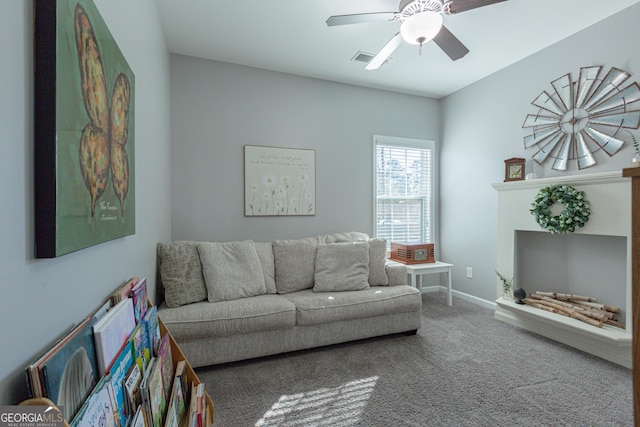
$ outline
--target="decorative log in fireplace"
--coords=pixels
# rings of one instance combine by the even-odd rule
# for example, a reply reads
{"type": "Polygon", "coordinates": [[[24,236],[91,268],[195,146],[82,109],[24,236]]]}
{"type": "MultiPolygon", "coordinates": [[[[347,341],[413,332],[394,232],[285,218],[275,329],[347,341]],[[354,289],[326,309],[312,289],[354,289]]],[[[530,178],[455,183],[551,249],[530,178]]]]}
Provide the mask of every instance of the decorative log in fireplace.
{"type": "Polygon", "coordinates": [[[610,325],[625,329],[625,325],[617,321],[617,315],[620,311],[620,307],[614,307],[603,304],[597,303],[596,298],[575,295],[550,292],[536,292],[531,294],[529,298],[525,298],[523,302],[534,307],[576,319],[596,327],[602,328],[604,324],[610,325]]]}

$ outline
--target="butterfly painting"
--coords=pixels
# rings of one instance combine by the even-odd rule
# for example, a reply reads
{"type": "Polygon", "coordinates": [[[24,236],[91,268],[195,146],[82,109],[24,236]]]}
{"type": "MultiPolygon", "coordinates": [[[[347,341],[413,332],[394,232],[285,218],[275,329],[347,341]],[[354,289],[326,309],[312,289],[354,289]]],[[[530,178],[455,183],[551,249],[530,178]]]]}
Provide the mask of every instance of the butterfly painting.
{"type": "Polygon", "coordinates": [[[36,257],[55,257],[107,241],[135,233],[134,141],[135,137],[134,86],[135,76],[92,0],[36,0],[35,15],[36,26],[35,37],[36,104],[35,108],[36,200],[36,257]]]}
{"type": "Polygon", "coordinates": [[[128,191],[129,169],[127,154],[124,148],[128,138],[128,115],[130,104],[130,83],[125,73],[119,73],[115,80],[111,97],[109,102],[103,67],[97,41],[90,21],[83,7],[78,3],[75,7],[75,17],[74,26],[84,106],[91,121],[83,128],[80,144],[79,154],[81,171],[84,182],[91,197],[91,216],[95,216],[96,204],[105,191],[110,171],[113,190],[118,198],[122,216],[125,212],[124,200],[128,191]]]}

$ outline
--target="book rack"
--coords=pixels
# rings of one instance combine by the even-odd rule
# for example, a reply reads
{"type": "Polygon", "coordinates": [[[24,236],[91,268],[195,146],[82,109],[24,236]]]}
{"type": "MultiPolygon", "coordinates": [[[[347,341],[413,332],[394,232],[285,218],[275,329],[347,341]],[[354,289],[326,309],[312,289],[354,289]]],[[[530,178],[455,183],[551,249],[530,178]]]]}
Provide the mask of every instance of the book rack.
{"type": "MultiPolygon", "coordinates": [[[[197,385],[200,381],[195,372],[184,355],[182,351],[173,337],[160,318],[158,318],[160,326],[160,330],[162,335],[168,332],[173,359],[174,369],[178,361],[183,360],[186,362],[186,368],[185,370],[187,379],[189,383],[193,382],[197,385]]],[[[214,408],[212,400],[205,389],[205,397],[207,405],[207,419],[206,423],[207,427],[212,427],[214,416],[214,408]]]]}
{"type": "MultiPolygon", "coordinates": [[[[168,334],[172,357],[172,361],[175,369],[178,362],[184,360],[186,363],[185,372],[187,380],[189,384],[194,383],[198,386],[201,382],[197,375],[172,335],[160,317],[158,317],[158,321],[161,335],[168,334]]],[[[54,406],[54,402],[47,398],[43,397],[35,397],[24,400],[18,404],[21,406],[54,406]]],[[[208,393],[205,389],[206,411],[206,420],[205,425],[208,427],[212,427],[214,418],[214,408],[212,400],[208,393]]],[[[69,420],[65,420],[65,427],[69,427],[69,420]]],[[[148,300],[148,306],[152,308],[153,304],[148,300]]]]}

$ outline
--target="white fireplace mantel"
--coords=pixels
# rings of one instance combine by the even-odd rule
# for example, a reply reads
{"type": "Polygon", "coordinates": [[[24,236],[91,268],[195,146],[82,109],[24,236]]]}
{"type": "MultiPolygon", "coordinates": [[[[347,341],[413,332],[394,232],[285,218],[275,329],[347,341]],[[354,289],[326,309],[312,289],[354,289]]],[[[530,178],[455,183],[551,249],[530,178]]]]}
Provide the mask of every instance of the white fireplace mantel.
{"type": "Polygon", "coordinates": [[[582,234],[626,237],[627,244],[626,277],[626,319],[621,319],[627,326],[626,330],[606,325],[602,328],[597,328],[575,319],[568,318],[530,307],[516,304],[512,301],[501,299],[501,282],[496,279],[497,307],[495,313],[495,318],[523,328],[627,367],[632,366],[631,349],[631,315],[632,311],[631,298],[631,180],[622,176],[622,171],[536,179],[492,184],[499,194],[498,205],[497,270],[507,277],[513,277],[515,266],[515,232],[520,231],[532,231],[545,232],[536,222],[530,212],[531,204],[539,190],[550,185],[559,184],[570,185],[584,192],[591,206],[591,214],[588,222],[574,233],[582,234]]]}
{"type": "Polygon", "coordinates": [[[540,188],[555,184],[563,184],[575,186],[578,185],[586,185],[596,183],[616,183],[620,182],[630,184],[629,178],[623,177],[621,171],[616,171],[612,172],[608,172],[578,175],[553,177],[545,178],[497,183],[491,184],[497,191],[509,191],[520,190],[528,188],[535,188],[537,192],[540,188]]]}

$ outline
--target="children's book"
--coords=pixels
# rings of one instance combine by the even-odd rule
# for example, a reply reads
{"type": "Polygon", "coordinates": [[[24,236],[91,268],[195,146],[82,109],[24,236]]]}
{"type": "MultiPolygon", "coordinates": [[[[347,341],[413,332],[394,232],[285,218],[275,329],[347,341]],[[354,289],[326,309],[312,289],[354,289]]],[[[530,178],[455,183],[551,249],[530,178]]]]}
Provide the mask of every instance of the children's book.
{"type": "Polygon", "coordinates": [[[165,418],[167,406],[167,400],[165,396],[164,385],[162,375],[161,363],[157,362],[153,367],[148,382],[149,405],[151,412],[151,419],[153,427],[162,427],[165,418]]]}
{"type": "Polygon", "coordinates": [[[121,427],[118,416],[113,387],[110,375],[103,376],[73,419],[70,424],[71,427],[93,427],[97,426],[106,427],[121,427]]]}
{"type": "Polygon", "coordinates": [[[141,405],[136,411],[135,415],[130,425],[130,427],[148,427],[147,419],[146,416],[146,412],[145,412],[143,407],[141,405]]]}
{"type": "Polygon", "coordinates": [[[90,319],[86,318],[79,324],[73,325],[61,334],[50,348],[29,365],[25,369],[27,381],[27,386],[31,397],[49,397],[45,388],[43,373],[41,369],[44,363],[67,342],[83,327],[85,323],[90,321],[90,319]]]}
{"type": "Polygon", "coordinates": [[[115,305],[121,301],[129,297],[134,286],[139,282],[140,278],[138,277],[133,277],[121,284],[121,285],[111,296],[112,305],[115,305]]]}
{"type": "Polygon", "coordinates": [[[148,308],[148,302],[146,282],[146,278],[141,278],[132,289],[130,295],[133,301],[134,311],[136,323],[139,323],[144,317],[148,308]]]}
{"type": "Polygon", "coordinates": [[[95,345],[98,363],[99,375],[103,375],[130,336],[135,326],[135,322],[132,299],[128,298],[117,304],[95,323],[93,327],[95,345]]]}
{"type": "Polygon", "coordinates": [[[127,406],[131,413],[136,413],[142,402],[140,392],[140,388],[142,380],[142,372],[136,363],[133,363],[129,370],[125,379],[125,391],[127,399],[127,406]]]}
{"type": "Polygon", "coordinates": [[[204,388],[204,383],[196,384],[192,382],[191,389],[191,397],[188,424],[189,427],[202,427],[206,418],[206,404],[204,388]]]}
{"type": "Polygon", "coordinates": [[[157,310],[156,306],[152,306],[147,312],[143,320],[143,326],[145,330],[147,337],[147,342],[152,356],[156,356],[158,347],[161,337],[158,318],[157,310]]]}
{"type": "Polygon", "coordinates": [[[154,357],[152,357],[143,375],[140,387],[141,403],[146,413],[146,417],[148,425],[151,426],[152,424],[152,416],[149,398],[149,382],[152,375],[152,371],[157,364],[157,359],[154,357]]]}
{"type": "Polygon", "coordinates": [[[186,362],[183,360],[177,363],[176,368],[176,373],[174,377],[173,384],[167,410],[167,415],[165,423],[165,427],[177,427],[182,426],[186,417],[186,404],[184,391],[187,385],[186,380],[186,375],[183,374],[186,367],[186,362]]]}
{"type": "Polygon", "coordinates": [[[132,351],[131,348],[131,341],[126,341],[120,352],[109,369],[108,371],[111,377],[116,403],[118,410],[118,415],[121,426],[126,426],[128,421],[131,417],[131,412],[126,411],[126,405],[127,397],[125,387],[125,379],[130,367],[134,364],[132,351]]]}
{"type": "Polygon", "coordinates": [[[151,350],[149,345],[144,323],[139,323],[134,329],[131,335],[130,340],[132,345],[131,349],[135,361],[138,365],[141,372],[144,372],[151,356],[151,350]]]}
{"type": "Polygon", "coordinates": [[[168,402],[170,396],[172,383],[174,375],[173,362],[172,354],[168,332],[163,335],[163,336],[160,342],[157,353],[158,361],[161,367],[161,371],[165,393],[165,397],[168,402]]]}
{"type": "Polygon", "coordinates": [[[92,329],[93,323],[93,318],[89,318],[73,331],[71,337],[61,346],[42,364],[41,368],[48,397],[59,406],[63,406],[65,419],[71,419],[83,403],[98,381],[99,377],[92,329]]]}

